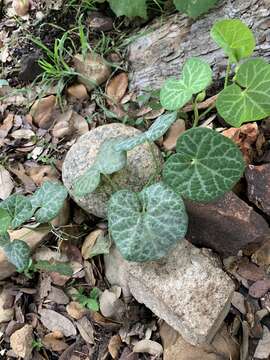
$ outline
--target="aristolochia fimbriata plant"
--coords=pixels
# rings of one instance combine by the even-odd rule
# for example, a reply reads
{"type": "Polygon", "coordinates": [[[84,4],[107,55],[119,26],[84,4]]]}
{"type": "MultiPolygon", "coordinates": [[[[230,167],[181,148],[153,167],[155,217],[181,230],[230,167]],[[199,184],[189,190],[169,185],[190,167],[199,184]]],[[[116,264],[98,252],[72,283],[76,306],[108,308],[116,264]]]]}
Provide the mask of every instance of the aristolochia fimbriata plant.
{"type": "Polygon", "coordinates": [[[58,183],[47,181],[33,195],[28,197],[18,194],[11,195],[7,200],[0,202],[0,246],[2,247],[10,262],[14,264],[19,272],[24,271],[28,266],[31,259],[31,250],[27,243],[19,239],[16,239],[10,242],[9,230],[13,230],[17,229],[32,218],[38,223],[46,223],[54,219],[61,209],[67,196],[67,191],[64,186],[58,183]]]}
{"type": "Polygon", "coordinates": [[[145,142],[152,143],[161,137],[177,119],[178,113],[186,104],[191,102],[194,110],[193,127],[182,134],[178,139],[175,153],[168,157],[161,172],[154,183],[148,184],[139,194],[125,189],[114,192],[109,201],[108,208],[109,232],[117,247],[124,258],[130,261],[147,261],[161,259],[186,235],[188,220],[183,199],[188,199],[199,202],[209,202],[219,198],[236,184],[242,176],[245,165],[240,150],[232,141],[216,131],[205,127],[198,127],[201,118],[215,107],[220,116],[230,125],[238,127],[244,122],[262,119],[270,115],[270,65],[262,59],[245,59],[252,55],[255,47],[254,36],[248,27],[239,20],[222,20],[213,25],[211,32],[212,38],[224,51],[228,59],[228,63],[223,90],[218,94],[216,103],[200,115],[198,104],[204,100],[207,88],[212,84],[212,70],[206,62],[198,58],[192,58],[186,61],[179,78],[168,79],[163,85],[160,92],[160,103],[167,112],[159,117],[145,133],[129,138],[113,138],[105,140],[100,147],[94,165],[73,182],[74,196],[81,197],[96,190],[105,177],[110,179],[110,175],[126,166],[127,152],[145,142]],[[230,81],[232,70],[236,73],[230,81]]]}

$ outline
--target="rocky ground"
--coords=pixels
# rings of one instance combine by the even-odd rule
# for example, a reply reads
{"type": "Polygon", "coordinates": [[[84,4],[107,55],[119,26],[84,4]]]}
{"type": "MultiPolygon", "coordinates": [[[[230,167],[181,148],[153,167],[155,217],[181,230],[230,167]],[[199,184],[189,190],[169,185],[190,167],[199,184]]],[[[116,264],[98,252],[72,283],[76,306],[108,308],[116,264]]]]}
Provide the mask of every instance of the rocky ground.
{"type": "MultiPolygon", "coordinates": [[[[106,239],[107,222],[103,220],[104,205],[99,198],[92,204],[87,198],[80,207],[70,198],[61,213],[49,226],[37,227],[33,225],[10,233],[13,239],[23,239],[32,247],[35,260],[47,260],[58,264],[64,262],[72,266],[73,274],[68,276],[57,272],[34,269],[27,274],[18,274],[0,250],[0,359],[101,360],[113,359],[124,360],[154,359],[175,360],[233,360],[270,359],[270,233],[269,229],[270,209],[270,120],[243,125],[240,129],[228,128],[213,110],[202,121],[201,125],[215,128],[234,141],[240,148],[247,164],[245,176],[233,190],[215,203],[201,205],[186,202],[190,220],[187,238],[164,263],[138,265],[126,263],[106,239]]],[[[157,92],[148,89],[139,93],[129,87],[128,45],[133,42],[146,24],[140,20],[116,19],[105,3],[94,6],[94,1],[32,1],[23,14],[8,0],[0,5],[0,58],[2,71],[0,78],[0,199],[4,200],[12,193],[31,194],[47,179],[62,181],[62,168],[66,186],[76,172],[71,159],[81,155],[83,168],[89,159],[84,158],[83,147],[95,144],[96,138],[90,135],[91,143],[82,146],[83,139],[89,139],[89,131],[112,123],[112,131],[144,131],[165,110],[160,107],[157,92]],[[75,146],[66,159],[66,154],[77,141],[75,146]],[[101,86],[94,87],[93,82],[101,86]]],[[[188,105],[184,110],[183,119],[178,119],[165,136],[155,144],[162,159],[174,151],[177,137],[189,126],[192,108],[188,105]]],[[[204,110],[216,101],[213,88],[201,106],[204,110]]],[[[169,6],[165,13],[160,14],[158,8],[154,8],[151,17],[166,16],[171,11],[169,6]]],[[[146,152],[140,161],[147,161],[146,152]]]]}

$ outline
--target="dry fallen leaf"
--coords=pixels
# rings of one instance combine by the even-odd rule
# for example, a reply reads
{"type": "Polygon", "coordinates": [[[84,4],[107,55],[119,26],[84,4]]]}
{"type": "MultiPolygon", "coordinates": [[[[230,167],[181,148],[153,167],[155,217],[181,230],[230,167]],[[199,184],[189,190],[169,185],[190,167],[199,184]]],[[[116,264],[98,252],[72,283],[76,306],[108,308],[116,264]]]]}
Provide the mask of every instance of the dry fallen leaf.
{"type": "Polygon", "coordinates": [[[0,166],[0,199],[3,200],[7,199],[10,195],[11,194],[14,187],[14,184],[11,176],[9,172],[1,165],[0,166]]]}
{"type": "Polygon", "coordinates": [[[42,166],[38,166],[30,168],[26,171],[27,173],[37,186],[39,187],[46,181],[54,181],[59,179],[59,174],[55,167],[48,165],[44,165],[42,166]]]}
{"type": "Polygon", "coordinates": [[[263,337],[259,342],[254,355],[254,358],[259,359],[269,359],[270,353],[270,333],[269,329],[265,326],[263,326],[263,337]]]}
{"type": "Polygon", "coordinates": [[[230,128],[222,132],[223,135],[233,140],[240,148],[243,154],[245,160],[247,164],[251,163],[253,156],[253,151],[252,147],[256,144],[257,139],[259,135],[259,132],[257,123],[248,123],[250,124],[245,124],[243,125],[239,128],[230,128]]]}
{"type": "Polygon", "coordinates": [[[36,186],[34,182],[25,172],[25,170],[22,164],[20,163],[17,164],[17,168],[14,167],[10,168],[10,170],[13,174],[17,175],[16,176],[23,184],[27,193],[32,193],[36,190],[36,186]]]}
{"type": "Polygon", "coordinates": [[[260,280],[264,278],[265,274],[264,270],[256,265],[250,262],[248,263],[243,263],[239,264],[237,272],[239,275],[248,280],[255,281],[256,281],[260,280]]]}
{"type": "Polygon", "coordinates": [[[119,354],[119,351],[121,347],[122,343],[121,339],[119,335],[115,335],[113,336],[112,336],[109,342],[108,346],[108,350],[113,359],[117,359],[119,354]]]}
{"type": "Polygon", "coordinates": [[[30,1],[28,0],[13,0],[12,5],[12,6],[15,11],[16,15],[21,16],[25,16],[28,12],[30,8],[30,1]]]}
{"type": "Polygon", "coordinates": [[[126,73],[122,72],[111,79],[108,84],[106,88],[107,101],[109,105],[117,104],[121,101],[125,94],[128,86],[128,76],[126,73]]]}
{"type": "Polygon", "coordinates": [[[14,131],[9,135],[13,138],[17,140],[26,139],[24,140],[29,140],[34,137],[35,137],[35,132],[29,129],[19,129],[14,131]]]}
{"type": "Polygon", "coordinates": [[[185,125],[185,121],[182,119],[178,119],[170,128],[167,133],[163,142],[163,146],[165,149],[166,150],[170,151],[175,149],[177,140],[180,135],[184,132],[186,128],[185,125]]]}
{"type": "Polygon", "coordinates": [[[88,124],[84,118],[80,115],[72,110],[68,110],[67,112],[63,113],[58,116],[57,121],[54,127],[53,128],[52,133],[53,137],[57,138],[61,138],[65,136],[72,136],[74,137],[82,135],[89,131],[89,127],[88,124]]]}
{"type": "Polygon", "coordinates": [[[11,114],[8,114],[6,118],[5,118],[3,122],[0,126],[0,139],[4,139],[8,134],[11,129],[12,129],[14,120],[14,114],[10,113],[11,114]]]}
{"type": "Polygon", "coordinates": [[[28,359],[30,356],[32,351],[33,333],[33,327],[30,325],[26,324],[20,329],[14,332],[10,337],[10,344],[12,349],[17,356],[20,357],[28,359]]]}
{"type": "Polygon", "coordinates": [[[40,317],[41,315],[40,320],[45,327],[51,331],[60,331],[64,334],[63,335],[67,337],[71,336],[75,336],[77,333],[76,329],[72,322],[69,319],[53,310],[47,309],[42,309],[39,311],[40,317]]]}
{"type": "Polygon", "coordinates": [[[53,351],[60,352],[68,348],[68,344],[66,343],[62,340],[63,336],[63,334],[59,331],[54,331],[50,333],[44,336],[44,337],[42,340],[42,344],[48,349],[53,351]]]}
{"type": "Polygon", "coordinates": [[[249,295],[255,298],[260,298],[266,294],[270,288],[270,279],[262,279],[264,280],[259,280],[252,284],[249,289],[249,295]]]}
{"type": "Polygon", "coordinates": [[[62,289],[57,288],[57,287],[52,286],[50,291],[47,297],[47,300],[49,300],[57,304],[65,305],[69,303],[69,298],[62,289]]]}
{"type": "Polygon", "coordinates": [[[266,266],[266,267],[270,266],[270,241],[269,239],[263,243],[260,248],[253,253],[252,257],[252,261],[258,265],[261,266],[266,266]]]}
{"type": "Polygon", "coordinates": [[[158,356],[162,354],[163,350],[163,348],[161,344],[151,340],[142,340],[138,342],[134,345],[133,352],[138,353],[147,353],[154,356],[158,356]]]}
{"type": "Polygon", "coordinates": [[[244,296],[240,293],[235,291],[233,295],[232,302],[231,300],[232,305],[244,315],[246,314],[245,300],[244,296]]]}
{"type": "Polygon", "coordinates": [[[89,310],[82,305],[78,302],[74,301],[72,301],[66,306],[66,310],[69,315],[70,316],[75,319],[78,320],[85,316],[88,312],[89,314],[89,310]]]}
{"type": "Polygon", "coordinates": [[[87,235],[83,243],[81,250],[82,255],[84,259],[88,259],[90,255],[91,251],[95,244],[97,240],[100,236],[104,236],[105,232],[102,230],[98,229],[93,231],[88,235],[87,235]]]}
{"type": "Polygon", "coordinates": [[[83,318],[79,319],[76,323],[78,329],[80,333],[80,334],[85,341],[86,343],[93,344],[95,343],[94,336],[94,331],[93,327],[91,323],[85,315],[83,318]]]}
{"type": "Polygon", "coordinates": [[[56,104],[56,98],[53,94],[44,98],[37,100],[36,101],[33,105],[30,112],[33,117],[34,123],[39,127],[45,129],[49,129],[53,123],[54,119],[52,119],[52,114],[56,104]]]}
{"type": "Polygon", "coordinates": [[[75,98],[79,100],[83,100],[87,98],[88,96],[87,90],[85,86],[82,84],[76,84],[69,86],[67,89],[67,94],[70,96],[75,98]]]}

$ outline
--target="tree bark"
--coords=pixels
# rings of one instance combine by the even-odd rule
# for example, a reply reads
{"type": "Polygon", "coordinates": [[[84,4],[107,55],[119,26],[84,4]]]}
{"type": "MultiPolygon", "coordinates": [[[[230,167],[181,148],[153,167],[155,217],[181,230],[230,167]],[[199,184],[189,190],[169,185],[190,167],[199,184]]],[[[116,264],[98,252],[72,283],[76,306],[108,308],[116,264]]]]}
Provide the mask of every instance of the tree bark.
{"type": "Polygon", "coordinates": [[[191,57],[198,56],[207,61],[213,68],[215,80],[224,76],[227,60],[223,52],[213,41],[210,36],[210,30],[215,21],[225,18],[235,18],[243,20],[254,32],[256,39],[256,47],[254,56],[261,56],[270,62],[270,0],[222,0],[218,4],[212,11],[194,21],[179,13],[171,16],[165,20],[159,19],[142,31],[142,36],[138,37],[128,48],[128,55],[130,67],[130,88],[133,89],[141,90],[147,87],[154,89],[160,88],[165,79],[171,76],[179,76],[184,62],[191,57]]]}

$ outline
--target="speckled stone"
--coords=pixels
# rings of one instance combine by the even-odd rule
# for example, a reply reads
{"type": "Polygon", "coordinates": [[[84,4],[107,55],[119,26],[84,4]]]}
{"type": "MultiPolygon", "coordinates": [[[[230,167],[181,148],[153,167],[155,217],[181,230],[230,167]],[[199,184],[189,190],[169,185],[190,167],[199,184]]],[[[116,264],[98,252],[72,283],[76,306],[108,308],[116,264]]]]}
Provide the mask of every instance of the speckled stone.
{"type": "MultiPolygon", "coordinates": [[[[84,173],[86,169],[94,163],[99,147],[106,139],[121,136],[131,137],[140,134],[141,131],[129,126],[119,123],[114,123],[101,126],[81,136],[75,144],[70,149],[65,159],[63,166],[63,181],[74,201],[82,208],[89,213],[102,218],[106,218],[106,209],[108,200],[113,191],[109,184],[101,184],[96,191],[86,196],[80,198],[76,197],[72,191],[72,185],[75,179],[84,173]]],[[[112,180],[119,185],[119,189],[129,189],[133,191],[141,191],[143,187],[156,172],[156,165],[149,144],[143,144],[128,152],[127,165],[124,169],[112,175],[112,180]]],[[[160,152],[156,145],[152,145],[156,154],[156,158],[161,166],[162,163],[162,157],[160,152]]]]}
{"type": "Polygon", "coordinates": [[[229,311],[234,289],[233,281],[222,270],[216,258],[209,250],[197,248],[184,239],[177,246],[164,260],[157,262],[140,263],[128,262],[123,259],[115,247],[111,249],[110,254],[105,256],[105,273],[108,280],[111,284],[120,286],[124,289],[129,289],[131,293],[138,302],[143,303],[154,313],[181,334],[186,341],[194,345],[211,342],[229,311]]]}

